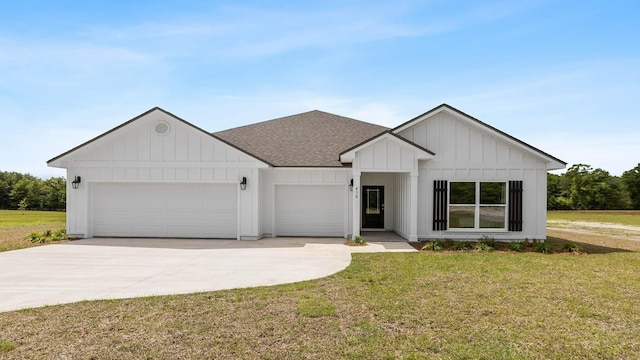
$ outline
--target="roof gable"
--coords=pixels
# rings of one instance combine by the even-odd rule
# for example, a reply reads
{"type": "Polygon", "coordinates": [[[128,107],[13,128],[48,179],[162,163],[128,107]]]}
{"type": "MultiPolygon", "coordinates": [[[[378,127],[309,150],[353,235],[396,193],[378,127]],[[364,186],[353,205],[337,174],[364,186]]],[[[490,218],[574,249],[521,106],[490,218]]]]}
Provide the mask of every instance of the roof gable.
{"type": "Polygon", "coordinates": [[[502,141],[521,150],[526,153],[547,163],[547,170],[563,169],[567,163],[559,159],[516,138],[463,112],[446,104],[442,104],[390,130],[394,133],[399,135],[404,132],[422,122],[441,113],[445,113],[467,123],[470,126],[491,134],[502,141]]]}
{"type": "Polygon", "coordinates": [[[237,158],[237,161],[257,161],[257,166],[268,166],[268,164],[257,158],[192,124],[158,107],[154,107],[126,122],[49,160],[47,164],[53,167],[67,167],[69,161],[95,161],[106,160],[139,161],[188,161],[196,158],[200,160],[209,158],[213,161],[216,157],[220,159],[237,158]],[[196,149],[190,149],[188,144],[189,140],[202,142],[203,146],[196,149]],[[211,154],[204,154],[210,149],[211,154]],[[233,151],[236,155],[230,155],[233,151]]]}
{"type": "Polygon", "coordinates": [[[355,158],[357,153],[376,146],[376,144],[383,142],[397,146],[410,149],[414,154],[415,158],[419,160],[427,160],[432,158],[435,154],[429,150],[422,147],[408,140],[389,131],[384,132],[350,148],[344,151],[340,155],[340,161],[344,163],[351,163],[355,158]]]}
{"type": "Polygon", "coordinates": [[[340,167],[345,166],[340,162],[339,154],[349,148],[388,130],[388,128],[373,124],[316,110],[312,111],[231,129],[214,133],[214,135],[262,159],[277,167],[340,167]]]}

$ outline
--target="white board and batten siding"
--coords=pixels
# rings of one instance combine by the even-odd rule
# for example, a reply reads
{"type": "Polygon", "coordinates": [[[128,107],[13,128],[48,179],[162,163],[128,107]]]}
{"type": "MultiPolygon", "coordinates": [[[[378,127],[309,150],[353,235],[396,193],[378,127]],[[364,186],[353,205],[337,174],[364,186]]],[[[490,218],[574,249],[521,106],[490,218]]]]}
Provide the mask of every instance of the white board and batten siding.
{"type": "Polygon", "coordinates": [[[418,212],[419,223],[418,227],[419,237],[425,239],[434,238],[479,237],[484,234],[493,236],[497,239],[544,239],[546,235],[546,162],[535,155],[532,151],[528,151],[482,126],[462,119],[446,112],[441,112],[401,131],[399,135],[437,154],[432,160],[420,162],[419,177],[419,188],[426,191],[421,192],[418,212]],[[480,232],[473,233],[457,231],[433,231],[431,226],[433,214],[433,180],[464,181],[500,181],[519,180],[523,181],[523,232],[480,232]]]}
{"type": "Polygon", "coordinates": [[[180,218],[186,223],[195,224],[196,212],[202,212],[202,216],[217,216],[212,212],[213,204],[223,209],[219,217],[206,224],[198,225],[189,230],[182,226],[183,234],[196,237],[257,237],[259,230],[258,218],[259,206],[259,169],[267,165],[198,129],[162,111],[157,110],[146,114],[94,140],[56,160],[53,165],[67,167],[67,178],[83,177],[79,189],[75,190],[68,188],[67,207],[68,233],[79,237],[103,236],[139,236],[144,237],[169,236],[178,233],[180,218]],[[238,183],[243,176],[249,179],[248,189],[240,192],[238,183]],[[129,218],[121,228],[117,228],[113,220],[122,218],[125,213],[129,218]],[[154,230],[154,222],[161,218],[167,223],[154,230]],[[155,216],[153,209],[144,204],[153,204],[157,206],[155,216]],[[130,194],[129,201],[118,194],[130,194]],[[127,212],[121,211],[124,207],[129,208],[127,212]],[[227,225],[220,224],[223,218],[227,225]]]}

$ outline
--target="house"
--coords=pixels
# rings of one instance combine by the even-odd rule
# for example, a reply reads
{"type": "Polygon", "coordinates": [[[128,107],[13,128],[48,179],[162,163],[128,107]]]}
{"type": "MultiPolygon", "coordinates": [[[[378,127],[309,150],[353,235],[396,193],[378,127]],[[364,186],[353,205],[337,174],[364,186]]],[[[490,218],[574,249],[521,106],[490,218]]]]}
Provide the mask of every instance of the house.
{"type": "Polygon", "coordinates": [[[67,169],[67,231],[73,237],[156,237],[258,239],[264,237],[298,236],[351,238],[368,229],[393,231],[409,241],[440,238],[477,239],[485,234],[499,240],[542,239],[546,238],[546,171],[564,168],[566,163],[444,103],[392,129],[320,111],[312,111],[214,133],[210,133],[162,109],[156,107],[48,161],[48,166],[67,169]]]}

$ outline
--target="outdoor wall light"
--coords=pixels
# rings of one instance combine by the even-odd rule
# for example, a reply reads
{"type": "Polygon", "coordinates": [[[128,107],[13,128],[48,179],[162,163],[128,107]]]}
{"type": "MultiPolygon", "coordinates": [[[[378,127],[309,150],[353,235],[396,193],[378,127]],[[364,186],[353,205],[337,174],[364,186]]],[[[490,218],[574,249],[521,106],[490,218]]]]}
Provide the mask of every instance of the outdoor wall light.
{"type": "Polygon", "coordinates": [[[353,187],[354,181],[352,178],[349,183],[349,190],[352,191],[353,191],[353,187]]]}
{"type": "Polygon", "coordinates": [[[246,190],[247,184],[247,178],[245,177],[243,177],[241,182],[240,183],[240,189],[242,190],[246,190]]]}
{"type": "Polygon", "coordinates": [[[81,177],[79,176],[75,176],[75,178],[72,182],[72,188],[74,189],[78,189],[81,182],[81,177]]]}

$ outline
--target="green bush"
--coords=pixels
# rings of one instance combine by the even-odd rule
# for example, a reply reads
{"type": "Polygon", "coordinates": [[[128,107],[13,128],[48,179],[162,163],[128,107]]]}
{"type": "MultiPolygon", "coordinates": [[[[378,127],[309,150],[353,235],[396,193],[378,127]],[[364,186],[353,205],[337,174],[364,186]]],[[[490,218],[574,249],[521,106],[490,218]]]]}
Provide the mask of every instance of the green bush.
{"type": "Polygon", "coordinates": [[[543,253],[550,253],[552,249],[551,250],[551,246],[543,242],[538,242],[534,240],[534,249],[536,252],[543,253]]]}
{"type": "Polygon", "coordinates": [[[427,242],[424,246],[422,246],[421,250],[427,250],[436,251],[441,250],[444,248],[445,244],[440,240],[434,240],[436,241],[431,241],[427,242]]]}
{"type": "Polygon", "coordinates": [[[484,235],[479,239],[479,243],[485,244],[490,247],[493,248],[495,248],[495,244],[496,242],[495,238],[491,236],[484,235]]]}
{"type": "Polygon", "coordinates": [[[577,244],[573,243],[568,243],[563,246],[563,247],[566,252],[574,253],[578,254],[580,253],[582,249],[577,244]]]}
{"type": "Polygon", "coordinates": [[[522,251],[523,246],[522,242],[511,242],[509,245],[509,249],[512,251],[518,252],[522,251]]]}
{"type": "Polygon", "coordinates": [[[463,241],[461,242],[456,242],[454,245],[454,249],[457,250],[469,250],[473,249],[473,246],[471,242],[463,241]]]}
{"type": "Polygon", "coordinates": [[[57,241],[66,240],[67,238],[66,230],[64,229],[59,229],[53,233],[52,238],[53,241],[57,241]]]}
{"type": "Polygon", "coordinates": [[[43,243],[47,240],[38,233],[34,231],[31,232],[31,233],[27,235],[25,239],[30,241],[33,243],[43,243]]]}
{"type": "Polygon", "coordinates": [[[490,251],[494,249],[493,247],[483,242],[479,242],[475,244],[474,248],[479,251],[490,251]]]}
{"type": "Polygon", "coordinates": [[[357,244],[364,244],[365,242],[364,238],[363,237],[358,235],[359,236],[354,236],[353,238],[353,242],[357,244]]]}

